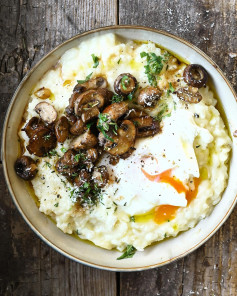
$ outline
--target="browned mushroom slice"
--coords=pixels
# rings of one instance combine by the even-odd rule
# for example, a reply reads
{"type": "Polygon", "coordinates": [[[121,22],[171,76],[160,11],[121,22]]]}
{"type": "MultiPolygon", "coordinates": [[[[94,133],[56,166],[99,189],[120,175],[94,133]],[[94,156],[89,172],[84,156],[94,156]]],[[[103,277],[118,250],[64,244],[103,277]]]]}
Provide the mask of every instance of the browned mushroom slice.
{"type": "Polygon", "coordinates": [[[115,121],[116,121],[128,111],[128,103],[126,102],[121,102],[117,103],[114,103],[106,107],[103,111],[104,114],[107,114],[109,119],[115,121]]]}
{"type": "Polygon", "coordinates": [[[103,96],[105,100],[105,105],[111,103],[112,98],[114,95],[114,93],[106,88],[100,88],[96,90],[98,91],[97,92],[103,96]]]}
{"type": "Polygon", "coordinates": [[[206,85],[208,78],[208,74],[206,70],[200,65],[196,64],[189,64],[185,69],[183,73],[184,81],[189,85],[193,87],[201,88],[202,86],[206,85]]]}
{"type": "Polygon", "coordinates": [[[39,127],[35,132],[31,138],[29,139],[29,143],[26,148],[30,153],[40,157],[46,156],[48,152],[56,147],[57,143],[57,139],[53,131],[48,128],[44,127],[39,127]]]}
{"type": "Polygon", "coordinates": [[[74,135],[80,135],[84,132],[85,128],[85,123],[81,120],[83,119],[79,119],[71,126],[70,131],[70,133],[74,135]]]}
{"type": "Polygon", "coordinates": [[[160,98],[162,93],[158,88],[150,86],[147,87],[141,90],[138,96],[137,103],[138,101],[138,104],[144,107],[153,107],[157,102],[160,98]]]}
{"type": "Polygon", "coordinates": [[[66,114],[67,120],[68,118],[69,123],[71,126],[75,124],[78,119],[75,115],[71,114],[66,114]]]}
{"type": "Polygon", "coordinates": [[[76,92],[72,94],[69,100],[69,104],[68,108],[70,108],[70,112],[72,113],[73,112],[74,114],[74,110],[75,102],[82,92],[76,92]]]}
{"type": "Polygon", "coordinates": [[[107,141],[105,145],[105,149],[109,154],[114,155],[121,155],[127,152],[130,148],[134,146],[135,139],[136,135],[136,129],[134,124],[129,120],[124,120],[121,125],[118,129],[117,131],[117,135],[111,135],[112,140],[113,138],[113,142],[111,141],[107,141]]]}
{"type": "Polygon", "coordinates": [[[87,182],[89,183],[91,179],[91,174],[84,169],[80,170],[80,171],[74,180],[75,185],[79,187],[83,186],[83,184],[87,182]]]}
{"type": "Polygon", "coordinates": [[[98,153],[97,149],[93,148],[91,148],[87,150],[86,153],[86,159],[92,162],[93,163],[97,161],[98,157],[98,153]]]}
{"type": "Polygon", "coordinates": [[[51,93],[50,89],[43,87],[34,92],[35,96],[36,96],[41,99],[45,99],[49,98],[52,94],[52,91],[51,93]]]}
{"type": "Polygon", "coordinates": [[[45,127],[45,125],[40,118],[36,117],[32,117],[25,126],[22,130],[26,132],[27,136],[30,138],[35,132],[39,127],[45,127]]]}
{"type": "Polygon", "coordinates": [[[199,103],[202,99],[202,97],[197,88],[191,87],[184,87],[186,88],[181,88],[177,90],[177,95],[181,100],[186,102],[189,103],[199,103]]]}
{"type": "Polygon", "coordinates": [[[120,158],[125,159],[129,157],[136,149],[137,148],[131,147],[127,152],[121,155],[120,154],[120,158]]]}
{"type": "Polygon", "coordinates": [[[76,85],[73,90],[73,93],[81,93],[87,90],[86,87],[81,84],[76,84],[76,85]]]}
{"type": "Polygon", "coordinates": [[[136,127],[137,131],[137,132],[136,136],[139,138],[143,137],[147,137],[152,136],[156,134],[160,131],[160,126],[158,121],[153,120],[153,118],[149,116],[146,116],[138,118],[133,118],[133,120],[132,120],[136,127]]]}
{"type": "Polygon", "coordinates": [[[59,173],[67,177],[71,177],[70,178],[75,176],[76,174],[77,176],[78,169],[77,167],[73,167],[66,164],[61,160],[63,159],[59,159],[56,164],[55,166],[58,173],[59,173]]]}
{"type": "Polygon", "coordinates": [[[85,92],[79,95],[80,96],[76,99],[74,107],[74,112],[76,115],[80,115],[89,108],[91,108],[95,107],[99,108],[103,107],[105,101],[103,95],[102,95],[95,90],[89,90],[85,92]]]}
{"type": "Polygon", "coordinates": [[[45,123],[49,125],[55,122],[57,118],[57,112],[54,107],[50,104],[46,102],[41,102],[36,105],[35,108],[36,113],[38,113],[40,117],[45,123]]]}
{"type": "Polygon", "coordinates": [[[72,149],[68,149],[60,159],[64,164],[71,167],[75,167],[76,166],[80,163],[81,157],[82,154],[81,153],[78,158],[77,155],[78,155],[77,151],[76,151],[72,149]]]}
{"type": "Polygon", "coordinates": [[[114,89],[117,94],[122,95],[127,95],[131,93],[135,89],[137,85],[137,81],[135,77],[129,73],[122,73],[124,74],[120,74],[116,79],[114,83],[114,89]]]}
{"type": "Polygon", "coordinates": [[[31,157],[27,156],[23,156],[19,158],[17,158],[17,159],[14,166],[15,171],[18,176],[25,180],[32,180],[36,175],[38,171],[36,163],[31,157]]]}
{"type": "Polygon", "coordinates": [[[55,125],[55,132],[57,139],[58,142],[62,143],[67,139],[69,132],[69,123],[68,119],[64,116],[62,116],[57,122],[55,125]]]}
{"type": "Polygon", "coordinates": [[[92,148],[96,145],[98,141],[95,135],[90,132],[91,131],[86,131],[86,132],[74,139],[71,143],[71,148],[78,150],[79,149],[87,149],[92,148]]]}
{"type": "Polygon", "coordinates": [[[89,80],[81,84],[77,84],[74,89],[73,92],[76,88],[80,87],[83,87],[87,89],[88,90],[90,89],[105,88],[108,86],[108,82],[107,81],[104,77],[100,76],[101,77],[97,77],[89,80]]]}
{"type": "Polygon", "coordinates": [[[136,109],[130,109],[127,113],[125,117],[127,119],[131,119],[139,117],[147,116],[147,113],[142,110],[136,109]]]}
{"type": "Polygon", "coordinates": [[[86,123],[96,118],[97,118],[100,113],[99,109],[96,107],[92,107],[94,108],[90,108],[82,113],[81,118],[84,123],[86,123]]]}
{"type": "Polygon", "coordinates": [[[106,167],[106,166],[101,165],[103,166],[96,167],[95,166],[94,171],[92,175],[92,179],[97,186],[97,187],[102,188],[106,185],[109,179],[109,174],[106,167]]]}

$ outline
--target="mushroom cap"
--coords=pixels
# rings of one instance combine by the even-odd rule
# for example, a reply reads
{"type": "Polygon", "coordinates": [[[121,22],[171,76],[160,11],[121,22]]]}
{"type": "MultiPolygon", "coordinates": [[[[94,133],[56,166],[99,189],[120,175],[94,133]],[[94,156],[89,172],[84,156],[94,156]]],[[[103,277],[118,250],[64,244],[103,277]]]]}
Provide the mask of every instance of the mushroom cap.
{"type": "Polygon", "coordinates": [[[82,113],[81,118],[84,123],[86,123],[96,118],[97,118],[100,113],[100,112],[98,108],[99,107],[92,107],[94,108],[90,108],[82,113]]]}
{"type": "Polygon", "coordinates": [[[136,126],[137,133],[136,136],[137,138],[146,137],[152,136],[156,134],[160,131],[160,126],[159,122],[155,120],[150,116],[145,116],[141,117],[133,118],[133,120],[132,120],[136,126]]]}
{"type": "Polygon", "coordinates": [[[116,103],[114,103],[108,106],[104,109],[102,113],[105,114],[107,114],[110,120],[116,121],[128,111],[128,103],[123,101],[122,102],[116,103]]]}
{"type": "Polygon", "coordinates": [[[79,95],[74,104],[74,112],[76,115],[80,115],[89,108],[95,107],[99,108],[103,107],[105,101],[104,97],[100,93],[95,90],[88,90],[79,95]]]}
{"type": "Polygon", "coordinates": [[[37,117],[32,117],[27,123],[23,129],[21,130],[24,130],[29,138],[34,134],[39,127],[45,127],[45,125],[41,119],[37,117]]]}
{"type": "Polygon", "coordinates": [[[135,89],[137,85],[137,81],[135,77],[129,73],[122,73],[124,74],[120,74],[116,79],[114,83],[114,89],[117,94],[122,95],[127,95],[129,94],[135,89]]]}
{"type": "Polygon", "coordinates": [[[33,179],[36,175],[38,171],[36,162],[30,157],[28,156],[22,156],[18,158],[17,157],[16,163],[15,161],[14,167],[16,174],[23,179],[28,181],[33,179]]]}
{"type": "Polygon", "coordinates": [[[90,89],[105,88],[108,86],[108,82],[107,82],[106,78],[105,78],[101,76],[97,77],[96,77],[89,80],[81,84],[79,84],[79,83],[75,86],[73,91],[77,90],[78,88],[83,87],[88,90],[90,89]]]}
{"type": "Polygon", "coordinates": [[[87,149],[92,148],[97,145],[98,141],[96,136],[89,131],[86,131],[86,132],[79,136],[74,139],[70,144],[71,148],[78,150],[79,149],[87,149]]]}
{"type": "Polygon", "coordinates": [[[102,165],[98,167],[95,167],[92,176],[93,183],[97,185],[97,187],[102,188],[106,185],[109,179],[109,174],[107,169],[106,166],[102,165]]]}
{"type": "Polygon", "coordinates": [[[114,155],[122,155],[126,153],[130,148],[134,146],[136,135],[136,128],[132,121],[128,120],[124,120],[121,124],[117,131],[117,135],[110,135],[114,142],[108,141],[107,141],[105,145],[105,149],[109,154],[114,155]]]}
{"type": "Polygon", "coordinates": [[[48,125],[52,124],[56,121],[57,117],[57,112],[54,107],[50,104],[46,102],[39,102],[35,107],[35,112],[39,114],[40,118],[48,125]]]}
{"type": "Polygon", "coordinates": [[[72,125],[70,129],[70,133],[74,135],[80,135],[84,132],[85,128],[85,123],[81,120],[83,119],[77,119],[77,121],[72,125]]]}
{"type": "Polygon", "coordinates": [[[162,93],[160,89],[159,89],[155,87],[149,86],[141,90],[138,96],[137,101],[138,104],[144,107],[153,107],[155,104],[160,98],[162,93]]]}
{"type": "Polygon", "coordinates": [[[177,95],[179,98],[181,100],[187,103],[193,103],[197,104],[198,103],[202,100],[202,96],[199,92],[197,88],[191,87],[186,87],[184,88],[179,88],[177,91],[177,95]]]}
{"type": "Polygon", "coordinates": [[[68,120],[65,116],[61,116],[60,118],[55,125],[55,132],[57,139],[58,142],[62,143],[67,139],[69,132],[69,127],[70,125],[68,120]]]}
{"type": "Polygon", "coordinates": [[[33,135],[29,140],[29,143],[26,148],[29,152],[30,153],[35,155],[41,157],[45,156],[48,152],[56,147],[57,143],[57,139],[53,131],[50,129],[46,127],[39,127],[33,135]]]}
{"type": "Polygon", "coordinates": [[[185,68],[183,73],[184,81],[190,86],[200,88],[205,85],[206,85],[208,78],[208,74],[204,67],[200,66],[202,65],[194,64],[190,64],[185,68]]]}

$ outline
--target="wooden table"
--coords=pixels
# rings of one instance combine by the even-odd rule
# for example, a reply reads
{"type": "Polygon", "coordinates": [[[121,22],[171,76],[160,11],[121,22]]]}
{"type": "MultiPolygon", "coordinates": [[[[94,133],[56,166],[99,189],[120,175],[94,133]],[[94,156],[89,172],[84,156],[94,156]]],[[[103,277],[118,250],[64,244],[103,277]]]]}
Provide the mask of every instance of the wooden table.
{"type": "MultiPolygon", "coordinates": [[[[20,81],[30,68],[43,56],[53,48],[68,38],[84,31],[103,26],[117,24],[133,24],[150,26],[173,33],[190,41],[210,56],[220,67],[236,88],[237,42],[237,23],[237,0],[182,0],[146,0],[56,0],[41,1],[33,0],[0,0],[0,34],[1,38],[0,51],[0,113],[2,126],[5,113],[13,93],[20,81]]],[[[98,270],[71,261],[50,248],[33,233],[21,217],[11,199],[6,186],[2,170],[0,170],[0,234],[1,238],[0,249],[0,295],[83,295],[87,296],[102,295],[143,296],[160,295],[164,296],[187,295],[213,295],[232,296],[237,295],[237,209],[235,209],[226,223],[207,243],[190,255],[166,266],[148,271],[129,273],[118,273],[98,270]]]]}

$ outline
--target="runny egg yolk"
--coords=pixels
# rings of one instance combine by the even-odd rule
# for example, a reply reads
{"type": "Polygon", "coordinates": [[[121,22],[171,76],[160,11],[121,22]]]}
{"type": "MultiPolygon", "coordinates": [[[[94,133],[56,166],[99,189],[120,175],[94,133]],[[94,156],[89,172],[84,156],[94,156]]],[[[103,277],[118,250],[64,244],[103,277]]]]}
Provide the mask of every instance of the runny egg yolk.
{"type": "MultiPolygon", "coordinates": [[[[143,168],[141,169],[143,173],[150,181],[157,182],[162,182],[170,184],[178,193],[180,193],[184,192],[186,197],[187,203],[188,206],[192,200],[196,197],[198,191],[198,187],[200,183],[200,178],[194,178],[194,190],[188,189],[179,179],[175,178],[172,174],[172,169],[169,169],[159,174],[153,175],[148,174],[143,168]]],[[[171,220],[174,219],[177,211],[180,207],[176,206],[168,205],[160,205],[155,208],[154,219],[154,220],[158,225],[171,220]]]]}

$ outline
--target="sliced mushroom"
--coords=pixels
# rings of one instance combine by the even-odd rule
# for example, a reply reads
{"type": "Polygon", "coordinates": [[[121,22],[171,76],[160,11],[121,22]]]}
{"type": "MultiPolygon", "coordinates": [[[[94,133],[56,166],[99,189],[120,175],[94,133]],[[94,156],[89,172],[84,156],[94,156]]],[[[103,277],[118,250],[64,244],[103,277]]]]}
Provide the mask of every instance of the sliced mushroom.
{"type": "Polygon", "coordinates": [[[57,139],[53,131],[48,128],[44,127],[39,127],[33,135],[29,140],[29,143],[26,148],[30,153],[35,155],[41,157],[45,156],[48,152],[56,147],[57,143],[57,139]]]}
{"type": "Polygon", "coordinates": [[[124,74],[120,74],[116,79],[114,83],[114,89],[117,94],[122,95],[127,95],[133,91],[135,89],[137,85],[137,81],[135,77],[129,73],[122,73],[124,74]]]}
{"type": "Polygon", "coordinates": [[[121,125],[118,129],[117,131],[117,135],[111,135],[112,140],[114,141],[107,141],[105,145],[105,149],[109,154],[114,155],[121,155],[127,152],[130,148],[134,146],[135,139],[136,135],[136,130],[135,126],[132,121],[128,120],[124,120],[121,125]]]}
{"type": "Polygon", "coordinates": [[[103,96],[105,100],[105,105],[109,104],[110,103],[111,103],[112,98],[114,95],[114,93],[106,88],[100,88],[96,90],[98,91],[97,92],[103,96]]]}
{"type": "Polygon", "coordinates": [[[74,139],[71,143],[71,148],[78,150],[79,149],[87,149],[92,148],[96,145],[98,141],[96,136],[89,131],[86,131],[86,132],[74,139]]]}
{"type": "Polygon", "coordinates": [[[100,93],[95,90],[89,90],[85,92],[79,95],[80,96],[76,99],[74,108],[74,112],[76,115],[80,115],[85,111],[90,108],[96,107],[99,108],[103,107],[105,101],[103,95],[100,94],[100,93]]]}
{"type": "Polygon", "coordinates": [[[75,115],[71,114],[68,114],[66,115],[70,125],[71,125],[71,126],[75,124],[78,119],[75,115]]]}
{"type": "Polygon", "coordinates": [[[90,89],[105,88],[108,86],[108,82],[107,81],[104,77],[100,76],[101,77],[97,77],[89,80],[81,84],[77,84],[75,87],[73,91],[76,91],[74,90],[80,87],[83,87],[87,89],[88,90],[90,89]]]}
{"type": "Polygon", "coordinates": [[[87,150],[86,153],[86,159],[92,162],[93,163],[97,161],[99,155],[97,149],[93,148],[91,148],[87,150]]]}
{"type": "Polygon", "coordinates": [[[61,174],[65,176],[73,177],[74,173],[75,175],[78,169],[77,166],[78,166],[81,160],[81,153],[79,157],[77,157],[77,153],[75,150],[71,149],[70,149],[65,152],[65,154],[57,161],[56,166],[56,170],[61,174]]]}
{"type": "Polygon", "coordinates": [[[78,169],[77,167],[73,167],[66,164],[61,160],[63,159],[59,159],[56,164],[55,166],[58,173],[59,173],[67,177],[71,178],[75,176],[76,174],[77,176],[78,169]]]}
{"type": "Polygon", "coordinates": [[[142,117],[133,118],[133,120],[132,120],[136,127],[137,131],[137,132],[136,136],[139,138],[143,137],[147,137],[152,136],[156,134],[160,131],[160,127],[159,122],[154,120],[152,117],[148,116],[146,116],[142,117]]]}
{"type": "Polygon", "coordinates": [[[69,123],[68,119],[64,116],[62,116],[57,122],[55,125],[55,132],[57,139],[58,142],[62,143],[67,139],[69,132],[69,123]]]}
{"type": "Polygon", "coordinates": [[[48,125],[49,125],[55,122],[57,118],[57,112],[54,107],[50,104],[46,102],[41,102],[36,105],[35,108],[36,113],[38,113],[41,119],[48,125]]]}
{"type": "Polygon", "coordinates": [[[97,187],[102,188],[106,185],[109,179],[109,174],[106,167],[106,166],[101,165],[103,166],[96,167],[95,166],[94,171],[92,175],[92,178],[94,182],[97,186],[97,187]]]}
{"type": "Polygon", "coordinates": [[[121,155],[120,154],[120,158],[125,159],[129,157],[136,149],[137,148],[131,147],[127,152],[121,155]]]}
{"type": "Polygon", "coordinates": [[[208,74],[206,70],[200,65],[196,64],[190,64],[185,68],[183,73],[184,81],[189,85],[193,87],[201,88],[202,86],[206,85],[208,78],[208,74]]]}
{"type": "Polygon", "coordinates": [[[138,104],[144,107],[153,107],[157,102],[160,98],[162,94],[161,90],[155,87],[149,86],[141,90],[138,96],[137,103],[138,101],[138,104]]]}
{"type": "Polygon", "coordinates": [[[74,180],[75,185],[79,187],[83,186],[83,184],[87,182],[89,183],[91,179],[91,174],[84,169],[80,170],[80,171],[74,180]]]}
{"type": "Polygon", "coordinates": [[[86,87],[81,84],[76,84],[76,85],[73,90],[73,93],[81,93],[87,90],[86,87]]]}
{"type": "Polygon", "coordinates": [[[114,103],[106,107],[103,111],[104,114],[107,114],[110,120],[116,121],[128,111],[128,103],[123,101],[124,102],[114,103]]]}
{"type": "Polygon", "coordinates": [[[36,96],[41,99],[45,99],[49,98],[52,94],[51,90],[47,88],[43,87],[39,89],[35,92],[34,91],[35,96],[36,96]]]}
{"type": "Polygon", "coordinates": [[[77,121],[72,125],[70,129],[70,133],[74,135],[80,135],[84,132],[85,128],[85,123],[81,120],[83,119],[77,119],[77,121]]]}
{"type": "Polygon", "coordinates": [[[84,92],[74,92],[71,96],[69,100],[69,105],[68,107],[73,110],[74,113],[75,100],[76,101],[77,99],[81,94],[82,93],[84,92]]]}
{"type": "Polygon", "coordinates": [[[202,96],[199,92],[197,88],[191,87],[184,87],[186,88],[181,88],[177,90],[177,95],[181,100],[186,102],[187,103],[198,103],[202,100],[202,96]]]}
{"type": "Polygon", "coordinates": [[[87,110],[82,113],[81,118],[84,123],[86,123],[96,118],[97,118],[100,113],[99,109],[96,107],[92,107],[94,108],[91,108],[87,110]]]}
{"type": "Polygon", "coordinates": [[[35,132],[39,127],[45,127],[45,125],[40,118],[36,117],[32,117],[25,126],[22,130],[26,132],[27,136],[30,138],[35,132]]]}
{"type": "Polygon", "coordinates": [[[25,180],[32,180],[36,175],[38,171],[36,162],[30,157],[28,156],[20,156],[22,157],[18,158],[17,159],[14,166],[15,171],[18,176],[25,180]]]}

